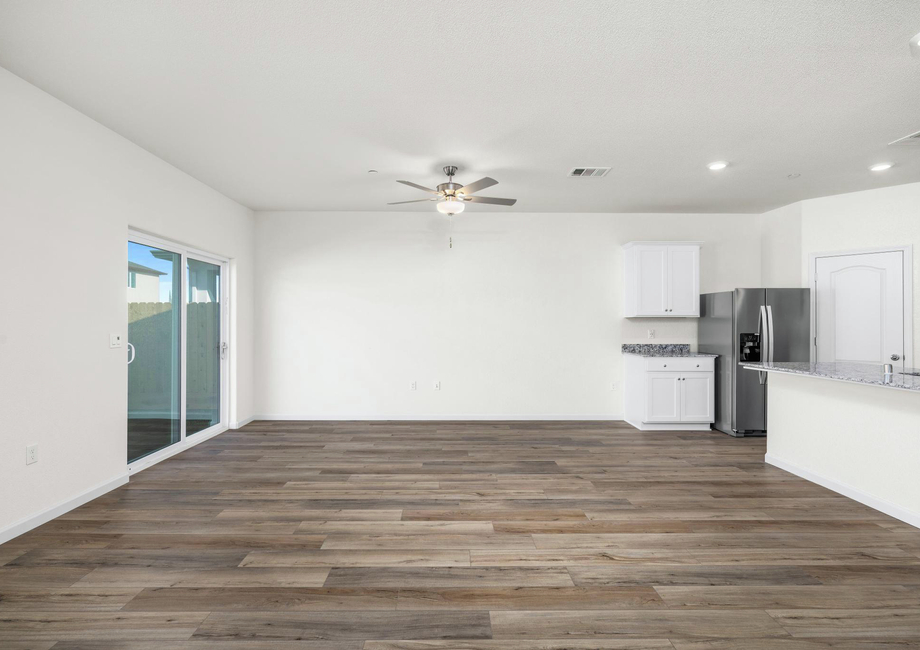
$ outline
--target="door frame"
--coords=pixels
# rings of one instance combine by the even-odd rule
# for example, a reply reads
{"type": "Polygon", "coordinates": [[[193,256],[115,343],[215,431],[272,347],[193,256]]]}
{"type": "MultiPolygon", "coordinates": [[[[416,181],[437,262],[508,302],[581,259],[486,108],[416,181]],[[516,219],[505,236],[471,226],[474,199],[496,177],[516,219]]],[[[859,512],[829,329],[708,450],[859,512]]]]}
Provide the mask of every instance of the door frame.
{"type": "MultiPolygon", "coordinates": [[[[235,352],[229,345],[231,340],[230,305],[230,259],[129,227],[127,240],[169,251],[180,255],[180,381],[180,437],[179,441],[132,462],[127,462],[127,470],[129,475],[142,470],[228,430],[230,417],[230,376],[235,352]],[[189,257],[220,266],[221,342],[228,343],[228,351],[221,368],[221,381],[220,420],[217,424],[195,433],[189,438],[186,433],[187,407],[187,305],[188,295],[187,265],[189,257]]],[[[126,419],[127,423],[127,394],[126,390],[126,419]]]]}
{"type": "Polygon", "coordinates": [[[810,359],[813,364],[816,360],[816,327],[817,305],[816,266],[819,258],[853,256],[892,252],[902,252],[902,277],[904,333],[904,348],[903,366],[907,368],[913,367],[913,278],[912,245],[908,245],[871,248],[851,250],[810,253],[808,265],[808,286],[811,294],[810,339],[810,359]]]}

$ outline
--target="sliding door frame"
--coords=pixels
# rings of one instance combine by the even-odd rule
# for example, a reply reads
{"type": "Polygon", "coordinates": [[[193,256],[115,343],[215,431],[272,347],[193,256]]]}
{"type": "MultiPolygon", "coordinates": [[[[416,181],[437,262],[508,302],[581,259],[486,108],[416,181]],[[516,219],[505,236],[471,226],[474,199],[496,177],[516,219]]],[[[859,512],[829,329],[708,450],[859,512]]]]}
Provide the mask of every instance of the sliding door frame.
{"type": "Polygon", "coordinates": [[[133,474],[213,437],[229,429],[230,411],[230,369],[234,351],[230,346],[230,292],[229,258],[190,247],[137,230],[129,227],[127,240],[168,251],[180,255],[180,289],[181,295],[179,300],[180,318],[180,435],[179,441],[127,464],[128,473],[133,474]],[[221,358],[220,373],[220,422],[187,437],[187,364],[188,258],[220,266],[220,345],[227,343],[227,355],[221,358]]]}

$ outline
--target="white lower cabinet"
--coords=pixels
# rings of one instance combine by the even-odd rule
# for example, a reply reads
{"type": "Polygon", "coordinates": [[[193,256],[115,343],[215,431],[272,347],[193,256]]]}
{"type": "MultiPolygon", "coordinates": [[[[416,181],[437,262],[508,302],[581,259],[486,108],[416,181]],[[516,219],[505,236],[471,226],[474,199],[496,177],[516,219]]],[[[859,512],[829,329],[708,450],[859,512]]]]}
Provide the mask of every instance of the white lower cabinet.
{"type": "Polygon", "coordinates": [[[641,430],[709,430],[709,426],[714,420],[714,359],[710,357],[699,357],[649,358],[627,354],[626,383],[626,420],[641,430]]]}
{"type": "Polygon", "coordinates": [[[680,381],[681,403],[681,422],[701,422],[710,423],[714,422],[714,373],[701,372],[697,373],[690,372],[681,376],[680,381]]]}
{"type": "Polygon", "coordinates": [[[681,377],[679,373],[665,372],[646,372],[646,416],[642,419],[647,422],[681,422],[681,377]]]}

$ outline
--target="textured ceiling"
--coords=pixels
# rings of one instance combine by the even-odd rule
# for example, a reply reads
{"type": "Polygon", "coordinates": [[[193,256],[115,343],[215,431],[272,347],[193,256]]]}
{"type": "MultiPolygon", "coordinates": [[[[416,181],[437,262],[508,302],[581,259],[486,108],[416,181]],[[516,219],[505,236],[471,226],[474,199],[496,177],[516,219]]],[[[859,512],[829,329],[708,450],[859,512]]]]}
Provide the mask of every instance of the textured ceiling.
{"type": "Polygon", "coordinates": [[[458,179],[466,182],[487,174],[501,182],[482,194],[518,198],[517,211],[759,212],[800,199],[920,180],[920,148],[887,148],[886,143],[920,129],[920,59],[911,58],[908,40],[920,31],[920,3],[915,0],[701,0],[695,1],[605,0],[391,0],[384,2],[341,0],[81,0],[0,0],[0,65],[229,196],[254,209],[432,210],[430,203],[389,208],[384,202],[423,198],[421,193],[393,182],[399,177],[430,186],[440,181],[440,166],[451,162],[462,167],[458,179]],[[605,179],[566,178],[569,168],[583,165],[613,166],[605,179]],[[867,166],[886,159],[897,165],[885,174],[869,173],[867,166]],[[712,160],[729,160],[730,168],[716,175],[705,167],[712,160]]]}

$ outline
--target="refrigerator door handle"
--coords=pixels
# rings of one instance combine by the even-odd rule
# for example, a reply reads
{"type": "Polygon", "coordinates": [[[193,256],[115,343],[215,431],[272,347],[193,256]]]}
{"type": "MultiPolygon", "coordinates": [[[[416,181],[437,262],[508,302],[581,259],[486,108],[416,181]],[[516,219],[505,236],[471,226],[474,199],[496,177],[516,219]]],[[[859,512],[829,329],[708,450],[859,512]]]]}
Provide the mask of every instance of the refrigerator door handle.
{"type": "MultiPolygon", "coordinates": [[[[758,331],[761,341],[761,361],[766,362],[770,361],[772,352],[770,345],[771,341],[766,307],[760,305],[760,319],[758,323],[758,331]]],[[[767,378],[767,373],[762,371],[758,371],[758,378],[761,385],[765,385],[767,378]]]]}
{"type": "Polygon", "coordinates": [[[775,341],[773,319],[772,306],[768,305],[766,307],[767,319],[767,323],[769,335],[769,355],[768,359],[771,364],[774,362],[774,357],[775,341]]]}

